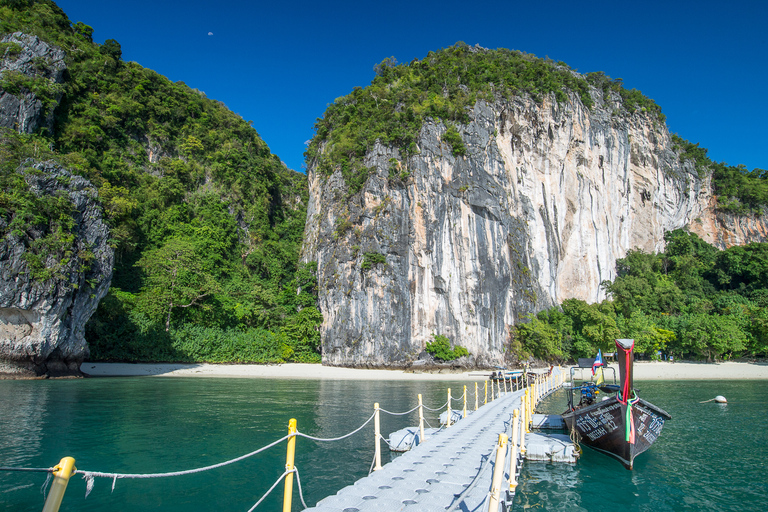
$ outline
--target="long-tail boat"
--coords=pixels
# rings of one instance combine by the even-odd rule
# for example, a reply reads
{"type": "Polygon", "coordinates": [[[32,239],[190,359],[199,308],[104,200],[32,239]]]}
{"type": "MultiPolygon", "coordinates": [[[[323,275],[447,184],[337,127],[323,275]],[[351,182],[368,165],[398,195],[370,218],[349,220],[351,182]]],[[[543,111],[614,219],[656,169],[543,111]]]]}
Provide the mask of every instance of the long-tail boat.
{"type": "Polygon", "coordinates": [[[614,384],[607,385],[589,381],[577,385],[574,379],[578,367],[571,368],[571,384],[568,403],[568,410],[563,414],[563,418],[572,437],[577,441],[617,459],[628,469],[632,470],[635,457],[648,449],[659,436],[666,420],[670,420],[671,416],[663,410],[637,396],[633,387],[633,361],[634,339],[616,339],[618,365],[620,373],[620,385],[616,385],[614,372],[614,384]],[[577,405],[574,393],[580,394],[577,405]],[[605,396],[600,398],[601,390],[605,396]]]}

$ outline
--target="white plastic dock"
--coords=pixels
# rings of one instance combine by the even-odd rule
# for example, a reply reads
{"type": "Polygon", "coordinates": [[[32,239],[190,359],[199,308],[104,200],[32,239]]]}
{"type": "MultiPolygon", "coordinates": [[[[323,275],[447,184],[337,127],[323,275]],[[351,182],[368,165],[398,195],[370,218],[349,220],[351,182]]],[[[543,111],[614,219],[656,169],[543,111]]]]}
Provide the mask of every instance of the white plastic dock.
{"type": "MultiPolygon", "coordinates": [[[[495,464],[496,450],[500,433],[512,436],[512,418],[515,409],[520,409],[524,390],[507,393],[483,406],[451,426],[431,435],[427,434],[424,442],[412,443],[411,449],[368,476],[320,501],[306,512],[353,512],[409,510],[422,512],[454,510],[469,511],[487,511],[495,464]]],[[[544,436],[526,434],[527,450],[542,454],[564,453],[569,450],[559,439],[554,445],[544,436]]],[[[501,501],[509,501],[513,497],[509,483],[509,458],[504,461],[501,501]]]]}

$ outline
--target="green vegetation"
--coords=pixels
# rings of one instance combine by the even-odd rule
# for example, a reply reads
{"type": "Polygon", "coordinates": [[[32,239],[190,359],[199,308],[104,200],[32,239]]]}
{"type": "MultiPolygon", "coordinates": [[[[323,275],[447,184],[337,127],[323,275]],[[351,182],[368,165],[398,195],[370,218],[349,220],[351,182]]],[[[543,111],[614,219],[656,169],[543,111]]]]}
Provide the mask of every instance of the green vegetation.
{"type": "Polygon", "coordinates": [[[652,113],[662,122],[666,119],[659,106],[653,100],[643,95],[639,90],[635,89],[628,90],[623,87],[623,79],[619,78],[613,79],[603,72],[586,73],[586,78],[589,83],[598,89],[601,89],[605,95],[612,93],[618,93],[622,100],[623,107],[630,113],[638,111],[652,113]]]}
{"type": "Polygon", "coordinates": [[[701,148],[698,143],[694,144],[674,134],[672,136],[673,148],[679,151],[681,159],[693,161],[700,176],[712,174],[712,186],[717,199],[717,206],[719,210],[737,215],[762,215],[768,205],[768,171],[756,168],[749,172],[744,165],[731,166],[724,163],[716,163],[709,159],[706,148],[701,148]]]}
{"type": "MultiPolygon", "coordinates": [[[[398,64],[394,58],[388,58],[374,67],[377,76],[367,88],[356,87],[351,94],[336,99],[315,125],[316,133],[305,154],[307,165],[315,164],[317,171],[326,176],[340,169],[351,194],[360,190],[371,172],[362,162],[365,154],[377,142],[398,148],[405,158],[416,153],[416,139],[425,119],[442,120],[448,128],[442,139],[449,145],[454,156],[466,155],[466,149],[455,126],[469,121],[468,110],[480,99],[492,101],[498,98],[510,99],[519,95],[527,95],[539,102],[551,94],[557,102],[565,102],[572,93],[588,108],[594,104],[589,92],[590,84],[607,91],[617,91],[623,99],[623,108],[630,112],[640,110],[664,119],[659,106],[636,90],[625,91],[620,80],[612,80],[602,73],[594,73],[583,77],[561,63],[517,51],[503,49],[491,50],[471,47],[461,42],[451,47],[430,53],[423,60],[414,60],[408,64],[398,64]]],[[[390,168],[390,177],[397,175],[390,168]]]]}
{"type": "Polygon", "coordinates": [[[466,348],[458,345],[452,348],[449,340],[446,336],[433,334],[434,341],[426,344],[425,351],[437,359],[443,361],[452,361],[463,356],[468,356],[469,354],[466,348]]]}
{"type": "Polygon", "coordinates": [[[377,253],[365,253],[363,256],[363,262],[361,265],[362,270],[367,270],[371,269],[374,265],[381,264],[386,264],[386,256],[383,254],[377,253]]]}
{"type": "MultiPolygon", "coordinates": [[[[23,31],[67,50],[67,81],[59,87],[45,80],[5,75],[0,86],[13,93],[29,90],[47,100],[63,94],[57,110],[54,134],[19,135],[9,131],[0,132],[0,214],[3,237],[45,228],[46,236],[30,246],[27,255],[34,277],[43,281],[56,277],[71,243],[71,208],[63,197],[36,198],[27,191],[22,164],[26,158],[57,161],[72,171],[89,179],[98,189],[115,250],[116,265],[111,290],[85,329],[93,357],[100,360],[215,361],[319,361],[319,323],[323,320],[316,306],[316,265],[299,265],[298,256],[306,213],[308,193],[306,176],[286,169],[249,124],[219,103],[180,82],[172,83],[160,75],[137,64],[122,62],[120,44],[111,38],[102,45],[92,43],[93,28],[79,22],[72,24],[60,8],[48,0],[0,0],[0,33],[23,31]]],[[[7,53],[19,50],[8,44],[1,50],[7,53]]]]}
{"type": "Polygon", "coordinates": [[[655,360],[659,353],[688,358],[713,360],[747,356],[768,356],[768,243],[754,243],[719,251],[696,236],[681,229],[666,234],[665,253],[647,254],[638,250],[631,251],[617,262],[617,278],[612,282],[602,283],[612,298],[596,305],[575,299],[566,300],[559,306],[530,317],[528,322],[512,328],[512,350],[518,353],[549,359],[595,356],[598,349],[612,351],[614,338],[635,338],[637,352],[655,360]]]}

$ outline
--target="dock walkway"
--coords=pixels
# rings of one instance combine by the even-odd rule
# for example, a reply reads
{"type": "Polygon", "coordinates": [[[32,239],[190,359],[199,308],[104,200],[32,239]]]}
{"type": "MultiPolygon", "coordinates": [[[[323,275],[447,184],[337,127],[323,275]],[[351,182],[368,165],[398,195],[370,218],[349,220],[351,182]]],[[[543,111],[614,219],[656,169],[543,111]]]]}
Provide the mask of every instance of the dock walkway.
{"type": "MultiPolygon", "coordinates": [[[[487,510],[499,433],[511,434],[513,411],[521,408],[521,398],[526,391],[521,390],[504,394],[495,400],[484,405],[450,427],[428,437],[425,441],[368,476],[322,500],[314,507],[306,509],[307,512],[351,512],[417,510],[424,512],[454,510],[487,510]]],[[[505,482],[507,477],[508,468],[505,468],[505,482]]]]}

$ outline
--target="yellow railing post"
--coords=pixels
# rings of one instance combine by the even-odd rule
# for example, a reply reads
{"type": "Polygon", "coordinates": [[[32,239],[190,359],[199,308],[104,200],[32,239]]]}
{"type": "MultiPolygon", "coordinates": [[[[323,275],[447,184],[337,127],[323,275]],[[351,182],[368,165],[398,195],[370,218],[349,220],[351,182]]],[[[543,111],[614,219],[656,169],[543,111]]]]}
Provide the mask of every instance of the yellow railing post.
{"type": "Polygon", "coordinates": [[[451,407],[451,388],[448,388],[447,393],[447,419],[446,428],[449,428],[451,425],[451,412],[452,414],[451,407]]]}
{"type": "Polygon", "coordinates": [[[287,449],[285,471],[288,473],[285,478],[284,485],[284,493],[283,512],[291,512],[292,504],[292,499],[295,452],[295,448],[297,427],[297,419],[289,419],[289,436],[287,443],[287,449]]]}
{"type": "Polygon", "coordinates": [[[468,386],[464,385],[463,405],[463,414],[462,418],[466,418],[467,414],[467,387],[468,386]]]}
{"type": "MultiPolygon", "coordinates": [[[[525,438],[526,430],[524,426],[525,416],[525,411],[521,409],[520,422],[520,453],[522,457],[526,453],[525,442],[525,438]]],[[[527,407],[524,400],[523,401],[523,407],[527,407]]]]}
{"type": "Polygon", "coordinates": [[[424,425],[423,404],[422,399],[422,395],[418,393],[419,413],[419,417],[420,439],[420,443],[423,443],[425,440],[424,425]]]}
{"type": "Polygon", "coordinates": [[[70,478],[76,473],[75,459],[71,457],[63,457],[58,465],[53,468],[53,472],[54,480],[47,498],[44,505],[43,512],[58,512],[60,506],[70,478]]]}
{"type": "Polygon", "coordinates": [[[374,403],[374,419],[375,441],[375,465],[373,469],[375,471],[382,469],[381,463],[380,430],[380,410],[379,403],[374,403]]]}
{"type": "Polygon", "coordinates": [[[485,391],[484,404],[484,405],[487,404],[488,394],[488,381],[486,380],[484,384],[485,391]]]}
{"type": "Polygon", "coordinates": [[[519,410],[515,408],[513,415],[511,445],[510,456],[509,477],[510,491],[514,492],[516,488],[517,484],[516,474],[517,466],[518,442],[519,430],[519,410]]]}
{"type": "Polygon", "coordinates": [[[504,382],[505,394],[509,392],[507,386],[507,377],[505,374],[504,378],[504,382]]]}
{"type": "Polygon", "coordinates": [[[506,434],[500,433],[499,437],[494,465],[494,469],[492,483],[488,512],[498,512],[499,508],[499,501],[503,475],[507,441],[508,439],[506,434]]]}
{"type": "Polygon", "coordinates": [[[479,383],[475,382],[475,411],[479,410],[478,409],[478,399],[479,401],[478,392],[478,384],[479,383]]]}
{"type": "Polygon", "coordinates": [[[526,406],[525,429],[526,433],[530,432],[529,426],[531,418],[531,405],[532,399],[531,390],[527,389],[525,394],[526,402],[526,406]]]}

